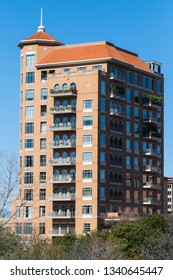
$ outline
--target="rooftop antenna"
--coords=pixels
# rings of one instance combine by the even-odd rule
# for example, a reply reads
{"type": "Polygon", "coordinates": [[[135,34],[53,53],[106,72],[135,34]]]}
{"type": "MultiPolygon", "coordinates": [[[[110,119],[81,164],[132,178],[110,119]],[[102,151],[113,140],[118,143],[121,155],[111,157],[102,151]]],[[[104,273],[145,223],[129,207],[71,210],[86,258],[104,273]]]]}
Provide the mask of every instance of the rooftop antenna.
{"type": "Polygon", "coordinates": [[[41,7],[41,13],[40,22],[40,26],[38,26],[38,32],[45,32],[45,28],[42,23],[43,19],[43,12],[41,7]]]}

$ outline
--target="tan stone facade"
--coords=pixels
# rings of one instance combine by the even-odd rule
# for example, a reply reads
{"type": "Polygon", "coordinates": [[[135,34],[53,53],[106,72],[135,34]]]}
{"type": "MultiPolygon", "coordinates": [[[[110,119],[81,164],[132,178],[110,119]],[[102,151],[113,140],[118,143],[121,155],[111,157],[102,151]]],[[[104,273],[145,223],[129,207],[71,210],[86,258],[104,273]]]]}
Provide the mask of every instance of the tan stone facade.
{"type": "Polygon", "coordinates": [[[20,108],[21,112],[20,159],[20,172],[19,197],[13,199],[13,210],[16,235],[31,235],[35,231],[41,235],[49,237],[60,236],[70,231],[77,234],[103,228],[111,221],[124,215],[129,216],[136,216],[157,213],[163,213],[163,81],[163,76],[160,72],[160,64],[152,61],[146,64],[139,59],[137,55],[118,48],[107,42],[68,46],[46,37],[47,33],[41,31],[19,43],[21,50],[21,99],[20,108]],[[158,67],[157,71],[152,67],[158,67]]]}

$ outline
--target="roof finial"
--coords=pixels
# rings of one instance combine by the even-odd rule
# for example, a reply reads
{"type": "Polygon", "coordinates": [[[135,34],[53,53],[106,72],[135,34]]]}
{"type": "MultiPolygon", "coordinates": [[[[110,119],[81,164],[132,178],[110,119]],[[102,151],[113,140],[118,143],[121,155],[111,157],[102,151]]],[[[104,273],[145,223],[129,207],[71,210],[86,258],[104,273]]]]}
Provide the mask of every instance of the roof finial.
{"type": "Polygon", "coordinates": [[[43,16],[42,7],[41,9],[41,13],[40,22],[40,26],[38,26],[38,32],[45,32],[45,28],[42,24],[43,16]]]}

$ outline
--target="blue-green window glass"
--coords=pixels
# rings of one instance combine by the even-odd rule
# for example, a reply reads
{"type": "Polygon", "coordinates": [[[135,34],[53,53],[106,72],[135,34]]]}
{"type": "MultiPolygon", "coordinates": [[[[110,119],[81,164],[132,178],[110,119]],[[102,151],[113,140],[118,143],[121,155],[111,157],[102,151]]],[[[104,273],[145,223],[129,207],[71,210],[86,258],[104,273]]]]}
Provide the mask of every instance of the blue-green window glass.
{"type": "Polygon", "coordinates": [[[148,88],[149,90],[153,90],[153,79],[149,78],[148,81],[148,88]]]}
{"type": "Polygon", "coordinates": [[[30,101],[34,100],[34,89],[30,89],[26,90],[26,101],[30,101]]]}
{"type": "Polygon", "coordinates": [[[147,78],[143,76],[142,79],[142,86],[143,88],[147,88],[147,78]]]}
{"type": "Polygon", "coordinates": [[[159,81],[157,81],[156,84],[157,93],[161,93],[162,83],[159,81]]]}
{"type": "Polygon", "coordinates": [[[126,71],[126,81],[127,83],[131,83],[131,72],[130,71],[126,71]]]}
{"type": "Polygon", "coordinates": [[[126,105],[126,116],[127,118],[131,118],[131,106],[130,105],[126,105]]]}
{"type": "Polygon", "coordinates": [[[131,123],[130,122],[126,122],[126,133],[131,133],[131,123]]]}
{"type": "Polygon", "coordinates": [[[131,102],[131,89],[128,89],[127,87],[126,92],[126,101],[131,102]]]}
{"type": "Polygon", "coordinates": [[[100,91],[101,89],[101,94],[106,95],[106,82],[105,81],[101,81],[101,87],[100,91]]]}
{"type": "Polygon", "coordinates": [[[139,102],[139,92],[138,91],[134,91],[134,102],[138,104],[139,102]]]}
{"type": "Polygon", "coordinates": [[[139,85],[139,75],[138,74],[134,74],[134,83],[135,85],[139,85]]]}
{"type": "Polygon", "coordinates": [[[140,108],[136,107],[134,109],[134,119],[138,120],[139,118],[139,109],[140,108]]]}
{"type": "Polygon", "coordinates": [[[35,72],[26,72],[26,81],[27,85],[29,83],[34,83],[35,81],[35,72]]]}
{"type": "Polygon", "coordinates": [[[134,124],[134,132],[135,134],[139,134],[139,124],[134,124]]]}
{"type": "Polygon", "coordinates": [[[100,104],[100,111],[102,112],[106,112],[106,99],[102,99],[101,97],[100,104]]]}

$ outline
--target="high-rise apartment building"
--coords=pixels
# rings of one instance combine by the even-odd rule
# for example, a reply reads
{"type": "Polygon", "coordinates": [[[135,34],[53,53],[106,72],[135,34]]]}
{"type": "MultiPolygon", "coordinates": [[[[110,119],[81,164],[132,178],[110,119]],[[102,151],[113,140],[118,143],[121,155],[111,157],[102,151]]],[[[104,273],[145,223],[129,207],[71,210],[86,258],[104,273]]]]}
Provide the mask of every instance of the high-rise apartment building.
{"type": "Polygon", "coordinates": [[[68,232],[74,232],[78,234],[104,228],[107,222],[117,216],[143,215],[163,212],[163,76],[161,72],[161,64],[154,61],[144,62],[136,54],[118,47],[108,42],[101,42],[71,45],[65,45],[46,33],[45,28],[41,25],[36,33],[17,44],[21,48],[20,59],[21,68],[20,105],[21,114],[20,121],[20,180],[18,197],[13,199],[13,210],[16,235],[29,235],[35,232],[51,237],[63,235],[68,232]]]}

